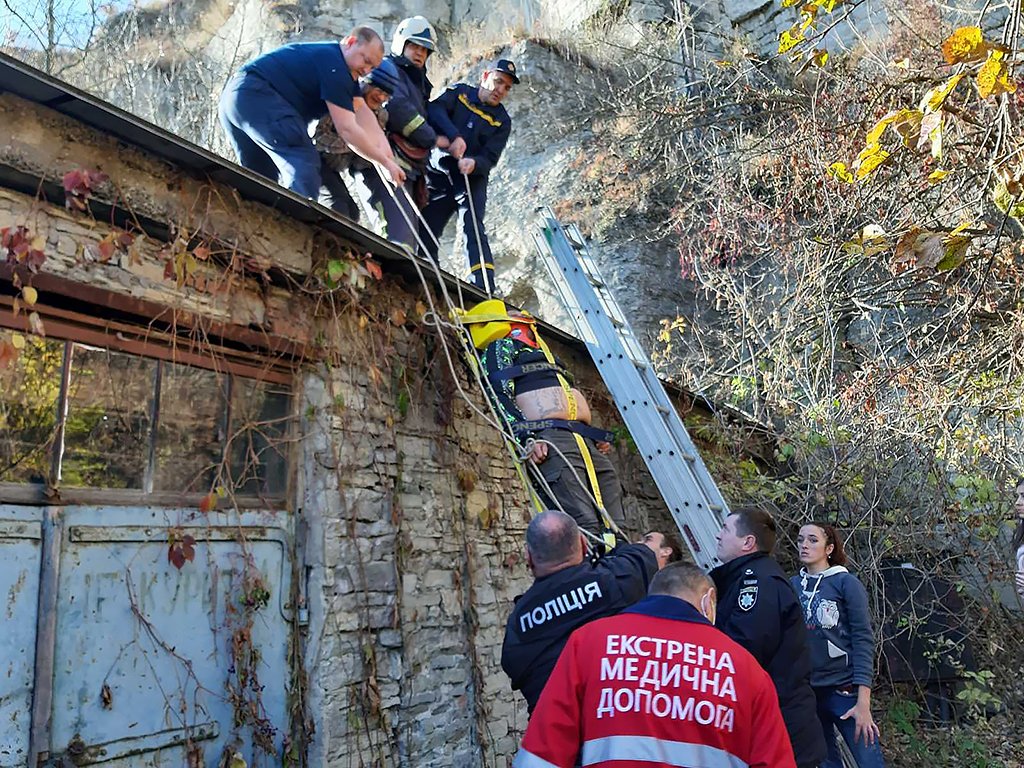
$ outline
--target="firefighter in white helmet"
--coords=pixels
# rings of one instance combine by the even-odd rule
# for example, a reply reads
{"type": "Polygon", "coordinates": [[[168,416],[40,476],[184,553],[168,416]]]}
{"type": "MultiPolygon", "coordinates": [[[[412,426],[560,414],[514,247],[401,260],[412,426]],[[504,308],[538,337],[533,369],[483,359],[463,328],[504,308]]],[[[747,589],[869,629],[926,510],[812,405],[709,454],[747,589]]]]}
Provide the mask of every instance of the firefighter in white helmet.
{"type": "Polygon", "coordinates": [[[400,22],[393,37],[388,58],[397,67],[399,84],[387,105],[388,118],[385,132],[397,162],[406,174],[405,190],[388,188],[372,168],[360,176],[359,191],[371,213],[371,221],[388,239],[412,252],[416,249],[417,214],[412,205],[424,206],[426,202],[425,167],[430,150],[436,146],[447,149],[448,139],[443,137],[438,145],[438,134],[427,120],[427,104],[432,88],[426,72],[427,61],[437,44],[437,35],[429,21],[424,16],[412,16],[400,22]]]}

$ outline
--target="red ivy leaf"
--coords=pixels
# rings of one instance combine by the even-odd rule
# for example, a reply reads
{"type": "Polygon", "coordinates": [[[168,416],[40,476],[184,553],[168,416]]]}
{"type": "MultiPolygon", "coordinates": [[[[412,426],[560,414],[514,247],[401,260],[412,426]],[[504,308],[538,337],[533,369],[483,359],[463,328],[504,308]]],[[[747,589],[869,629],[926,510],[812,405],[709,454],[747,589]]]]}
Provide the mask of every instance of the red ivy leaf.
{"type": "Polygon", "coordinates": [[[207,514],[216,508],[217,496],[215,493],[211,492],[201,499],[199,505],[199,509],[203,514],[207,514]]]}
{"type": "Polygon", "coordinates": [[[107,235],[98,243],[99,261],[103,263],[108,263],[113,256],[115,251],[115,244],[112,235],[107,235]]]}
{"type": "Polygon", "coordinates": [[[4,370],[19,358],[19,351],[9,342],[4,340],[0,340],[0,370],[4,370]]]}
{"type": "Polygon", "coordinates": [[[6,252],[6,262],[11,263],[21,263],[27,266],[35,273],[47,259],[43,250],[45,240],[44,236],[33,237],[32,233],[23,225],[15,227],[6,227],[0,230],[0,245],[6,252]]]}
{"type": "Polygon", "coordinates": [[[365,263],[365,267],[368,273],[377,280],[381,280],[383,276],[382,269],[379,264],[371,259],[368,259],[365,263]]]}
{"type": "Polygon", "coordinates": [[[176,533],[172,531],[168,549],[168,562],[179,570],[183,567],[186,562],[193,562],[195,555],[195,540],[190,534],[185,534],[179,539],[176,533]]]}
{"type": "Polygon", "coordinates": [[[168,562],[172,564],[176,569],[180,570],[184,565],[186,561],[180,545],[172,543],[169,547],[168,552],[168,562]]]}
{"type": "Polygon", "coordinates": [[[62,181],[66,196],[66,208],[82,211],[86,210],[86,200],[90,197],[96,186],[107,180],[108,175],[98,170],[82,169],[77,169],[64,174],[62,181]]]}

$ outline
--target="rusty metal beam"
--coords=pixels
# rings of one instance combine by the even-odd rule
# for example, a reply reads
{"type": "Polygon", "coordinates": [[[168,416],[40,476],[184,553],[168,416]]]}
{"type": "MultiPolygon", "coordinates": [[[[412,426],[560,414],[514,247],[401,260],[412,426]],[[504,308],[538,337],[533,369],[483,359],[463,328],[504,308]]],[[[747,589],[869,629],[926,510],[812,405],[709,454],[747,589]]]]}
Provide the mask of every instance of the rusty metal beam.
{"type": "MultiPolygon", "coordinates": [[[[148,506],[191,509],[198,509],[200,503],[207,494],[201,493],[184,493],[165,491],[146,493],[142,490],[66,487],[50,492],[44,484],[33,484],[0,483],[0,503],[6,503],[33,506],[46,506],[56,508],[78,505],[93,506],[148,506]]],[[[230,499],[230,508],[242,510],[287,510],[287,504],[284,498],[274,497],[238,496],[230,499]]]]}
{"type": "MultiPolygon", "coordinates": [[[[32,284],[37,290],[44,305],[49,305],[58,313],[64,305],[70,309],[92,307],[105,310],[108,317],[110,309],[128,322],[119,326],[118,331],[125,332],[132,324],[145,326],[147,335],[152,335],[154,328],[200,330],[206,338],[223,340],[269,354],[295,359],[304,359],[308,352],[305,339],[290,339],[265,331],[254,330],[248,326],[212,321],[198,316],[194,313],[46,273],[41,272],[32,276],[32,284]]],[[[0,282],[13,284],[14,268],[9,264],[0,262],[0,282]]],[[[117,321],[77,312],[79,318],[91,318],[93,324],[113,327],[117,321]]],[[[10,305],[10,300],[0,297],[0,301],[10,305]]],[[[183,338],[182,334],[176,333],[176,337],[183,338]]]]}
{"type": "MultiPolygon", "coordinates": [[[[39,306],[40,316],[44,321],[47,336],[146,357],[208,369],[222,371],[257,380],[286,385],[292,385],[295,371],[292,361],[279,361],[257,355],[224,348],[211,348],[209,343],[201,344],[194,339],[166,334],[141,328],[101,321],[93,317],[39,306]]],[[[30,334],[34,332],[24,309],[15,316],[10,297],[0,297],[0,326],[30,334]]]]}

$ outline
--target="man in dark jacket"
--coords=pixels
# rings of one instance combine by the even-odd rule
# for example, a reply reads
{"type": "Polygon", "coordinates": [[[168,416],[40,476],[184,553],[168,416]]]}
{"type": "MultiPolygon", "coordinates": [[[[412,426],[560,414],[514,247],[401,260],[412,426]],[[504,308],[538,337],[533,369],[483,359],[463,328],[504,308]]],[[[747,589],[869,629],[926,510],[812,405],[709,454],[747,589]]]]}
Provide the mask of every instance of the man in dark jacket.
{"type": "Polygon", "coordinates": [[[776,543],[776,526],[771,516],[763,510],[746,507],[729,515],[718,535],[718,558],[724,563],[710,572],[719,594],[716,626],[749,651],[772,678],[799,768],[813,768],[826,758],[826,747],[817,714],[815,695],[809,684],[810,662],[805,623],[798,599],[788,579],[770,554],[776,543]]]}
{"type": "Polygon", "coordinates": [[[527,528],[526,541],[527,563],[535,577],[535,582],[526,593],[517,598],[507,624],[501,659],[502,668],[510,678],[513,690],[521,690],[532,712],[570,634],[577,628],[595,619],[616,614],[644,597],[651,579],[658,570],[655,549],[647,544],[622,544],[593,563],[584,559],[584,540],[573,518],[558,510],[549,510],[536,515],[527,528]]]}
{"type": "Polygon", "coordinates": [[[425,173],[428,154],[436,145],[447,149],[448,140],[438,135],[427,119],[427,105],[432,88],[426,74],[427,60],[436,47],[436,33],[429,21],[422,15],[403,19],[396,29],[387,60],[394,64],[398,71],[398,85],[387,104],[387,121],[384,130],[397,163],[405,173],[405,182],[401,188],[395,188],[383,180],[375,167],[365,166],[355,174],[359,193],[369,212],[371,225],[386,238],[413,253],[416,249],[416,232],[418,225],[416,205],[423,206],[426,198],[425,173]]]}
{"type": "Polygon", "coordinates": [[[423,239],[431,258],[437,260],[437,246],[434,239],[439,239],[448,221],[457,209],[460,213],[460,221],[466,247],[467,264],[474,283],[491,294],[494,287],[494,267],[484,224],[489,174],[500,158],[510,134],[511,118],[501,103],[514,85],[520,83],[514,62],[502,58],[485,70],[479,88],[463,83],[453,84],[428,106],[430,122],[449,141],[448,154],[433,153],[427,172],[428,202],[423,215],[430,232],[425,232],[423,239]]]}

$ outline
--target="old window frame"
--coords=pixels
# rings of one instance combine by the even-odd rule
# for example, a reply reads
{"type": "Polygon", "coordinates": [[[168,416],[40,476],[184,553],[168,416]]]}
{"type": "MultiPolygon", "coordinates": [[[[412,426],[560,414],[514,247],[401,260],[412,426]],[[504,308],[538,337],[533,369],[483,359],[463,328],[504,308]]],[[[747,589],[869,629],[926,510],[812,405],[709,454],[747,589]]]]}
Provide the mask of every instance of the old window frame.
{"type": "MultiPolygon", "coordinates": [[[[50,474],[46,484],[0,483],[0,503],[43,505],[88,505],[186,507],[199,505],[208,492],[153,491],[160,389],[166,363],[191,366],[225,375],[225,406],[223,416],[227,425],[231,423],[232,391],[238,378],[280,386],[289,392],[289,422],[283,435],[285,467],[284,492],[272,495],[232,494],[231,506],[241,509],[287,510],[293,493],[296,472],[294,459],[296,430],[295,372],[289,360],[269,359],[260,353],[218,345],[158,329],[85,315],[57,307],[38,308],[44,320],[47,337],[64,343],[61,367],[54,446],[49,452],[50,474]],[[73,359],[71,350],[74,344],[126,354],[156,361],[150,428],[142,490],[54,485],[54,479],[60,477],[73,359]]],[[[12,297],[2,296],[0,300],[0,328],[28,334],[32,333],[25,309],[15,314],[12,297]]],[[[225,440],[221,446],[221,461],[229,460],[231,442],[225,440]]]]}

